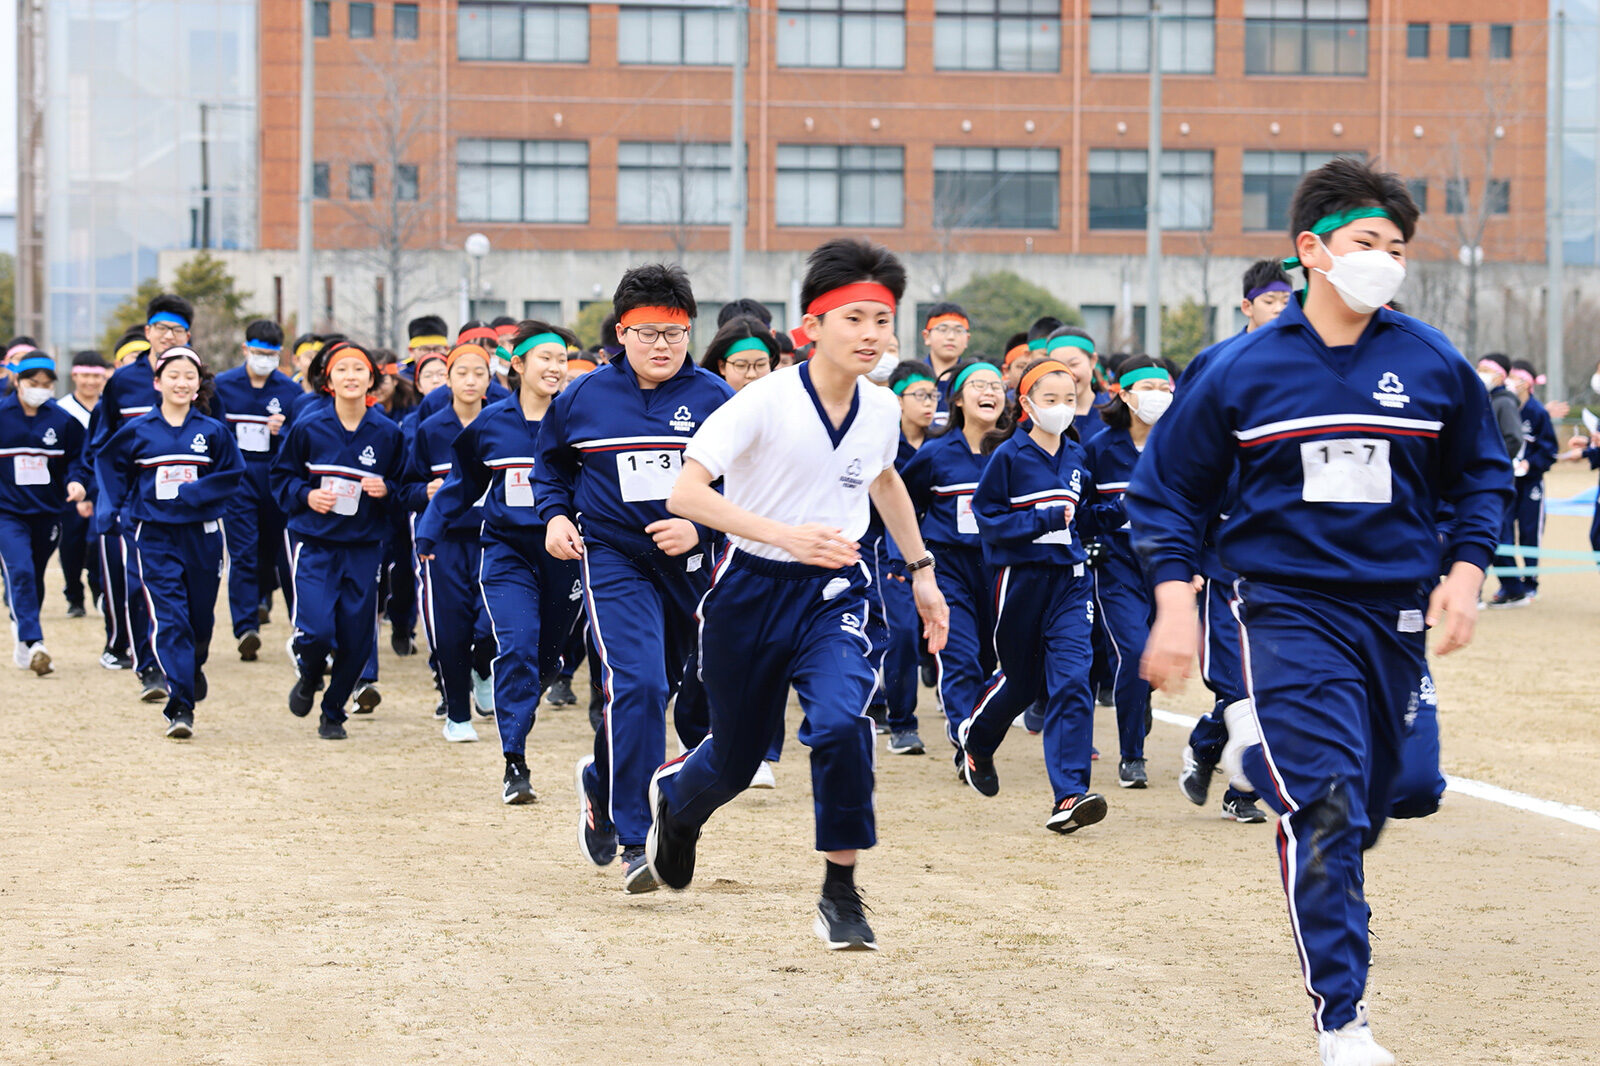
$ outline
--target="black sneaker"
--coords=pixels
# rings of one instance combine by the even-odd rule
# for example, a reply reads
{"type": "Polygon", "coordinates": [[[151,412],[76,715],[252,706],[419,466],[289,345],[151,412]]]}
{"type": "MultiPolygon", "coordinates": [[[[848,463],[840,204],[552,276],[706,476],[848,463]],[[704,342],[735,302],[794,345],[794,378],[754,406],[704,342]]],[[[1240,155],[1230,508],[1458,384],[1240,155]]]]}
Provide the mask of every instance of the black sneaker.
{"type": "Polygon", "coordinates": [[[166,716],[168,724],[165,733],[167,737],[177,739],[187,739],[193,735],[193,727],[194,717],[192,711],[180,710],[172,714],[166,716]]]}
{"type": "Polygon", "coordinates": [[[867,715],[873,720],[875,733],[879,735],[887,734],[889,730],[887,722],[888,710],[886,704],[879,703],[868,706],[867,715]]]}
{"type": "Polygon", "coordinates": [[[558,707],[575,706],[578,702],[575,694],[572,689],[570,678],[563,676],[558,677],[545,694],[545,701],[549,706],[558,707]]]}
{"type": "Polygon", "coordinates": [[[983,795],[992,797],[999,792],[999,780],[992,756],[981,756],[970,751],[967,746],[967,739],[972,719],[963,722],[958,732],[958,743],[960,747],[958,754],[960,775],[973,789],[983,795]]]}
{"type": "Polygon", "coordinates": [[[258,626],[264,626],[270,624],[271,618],[270,604],[264,603],[258,606],[257,615],[258,626]]]}
{"type": "Polygon", "coordinates": [[[652,871],[646,855],[645,847],[640,845],[625,847],[622,854],[624,881],[624,892],[628,894],[642,894],[657,890],[660,886],[652,871]]]}
{"type": "Polygon", "coordinates": [[[1046,828],[1062,834],[1069,834],[1080,828],[1100,822],[1107,814],[1107,803],[1101,795],[1092,792],[1068,797],[1055,807],[1045,824],[1046,828]]]}
{"type": "Polygon", "coordinates": [[[416,654],[417,648],[412,635],[396,630],[391,633],[391,647],[395,655],[404,657],[416,654]]]}
{"type": "Polygon", "coordinates": [[[700,833],[699,827],[691,827],[671,816],[667,799],[660,790],[659,783],[663,777],[676,772],[677,766],[660,768],[652,778],[649,791],[652,821],[647,837],[646,854],[656,881],[675,890],[682,890],[691,883],[695,869],[697,843],[700,833]]]}
{"type": "Polygon", "coordinates": [[[1526,606],[1530,602],[1523,593],[1510,594],[1502,587],[1487,601],[1486,606],[1492,609],[1499,609],[1526,606]]]}
{"type": "Polygon", "coordinates": [[[1119,771],[1118,780],[1119,786],[1125,789],[1145,789],[1148,784],[1148,778],[1145,759],[1141,758],[1124,759],[1119,762],[1119,771]]]}
{"type": "Polygon", "coordinates": [[[891,754],[902,754],[921,755],[925,753],[925,748],[922,740],[915,730],[908,730],[901,732],[892,732],[886,749],[891,754]]]}
{"type": "Polygon", "coordinates": [[[140,676],[141,692],[140,700],[148,703],[165,702],[169,696],[165,678],[158,669],[153,669],[140,676]]]}
{"type": "Polygon", "coordinates": [[[342,721],[336,721],[325,714],[320,717],[318,731],[319,738],[330,740],[342,740],[348,737],[342,721]]]}
{"type": "Polygon", "coordinates": [[[937,671],[933,661],[929,660],[921,663],[919,669],[919,679],[922,687],[932,689],[937,687],[937,671]]]}
{"type": "Polygon", "coordinates": [[[203,671],[197,668],[193,685],[196,702],[202,701],[206,699],[209,693],[209,685],[207,677],[203,671]]]}
{"type": "Polygon", "coordinates": [[[382,696],[375,683],[363,682],[357,686],[352,695],[354,703],[351,713],[360,714],[370,714],[382,702],[382,696]]]}
{"type": "Polygon", "coordinates": [[[103,650],[99,660],[102,668],[113,671],[122,670],[131,670],[133,666],[132,658],[127,654],[115,651],[108,647],[103,650]]]}
{"type": "Polygon", "coordinates": [[[1215,762],[1202,762],[1195,755],[1191,746],[1186,745],[1182,752],[1183,766],[1179,780],[1180,789],[1191,803],[1204,807],[1207,803],[1211,781],[1216,769],[1215,762]]]}
{"type": "Polygon", "coordinates": [[[247,630],[238,639],[237,649],[241,661],[252,662],[257,660],[257,654],[261,646],[261,639],[258,630],[247,630]]]}
{"type": "Polygon", "coordinates": [[[86,610],[82,603],[69,604],[66,614],[68,618],[82,618],[86,616],[86,610]]]}
{"type": "Polygon", "coordinates": [[[878,944],[865,916],[865,908],[858,890],[852,886],[826,887],[819,901],[813,929],[829,950],[878,950],[878,944]]]}
{"type": "Polygon", "coordinates": [[[585,783],[585,771],[593,761],[593,755],[586,755],[577,762],[575,780],[579,806],[578,840],[581,852],[587,860],[597,866],[606,866],[616,859],[618,843],[616,830],[605,812],[592,800],[585,783]]]}
{"type": "Polygon", "coordinates": [[[316,694],[321,688],[321,680],[308,677],[302,675],[291,689],[288,699],[289,708],[296,717],[304,717],[309,714],[314,704],[316,694]]]}
{"type": "Polygon", "coordinates": [[[441,693],[434,711],[434,719],[437,721],[443,721],[448,715],[447,701],[441,693]]]}
{"type": "Polygon", "coordinates": [[[504,786],[502,797],[503,802],[508,805],[519,805],[534,802],[537,797],[531,785],[529,769],[524,762],[513,762],[507,761],[503,782],[504,786]]]}
{"type": "Polygon", "coordinates": [[[1113,687],[1108,684],[1099,687],[1096,694],[1096,704],[1101,707],[1113,707],[1115,704],[1115,696],[1113,687]]]}
{"type": "Polygon", "coordinates": [[[1247,796],[1232,793],[1223,800],[1221,817],[1225,820],[1248,824],[1267,822],[1267,814],[1258,807],[1254,801],[1247,796]]]}

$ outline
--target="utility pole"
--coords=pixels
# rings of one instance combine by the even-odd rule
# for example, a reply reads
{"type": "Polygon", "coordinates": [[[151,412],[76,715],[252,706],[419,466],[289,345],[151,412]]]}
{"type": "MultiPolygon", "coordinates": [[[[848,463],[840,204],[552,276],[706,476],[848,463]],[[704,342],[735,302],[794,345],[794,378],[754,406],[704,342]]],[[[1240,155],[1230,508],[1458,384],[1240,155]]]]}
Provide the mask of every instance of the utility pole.
{"type": "Polygon", "coordinates": [[[316,328],[316,318],[314,306],[312,213],[314,188],[313,141],[314,103],[314,57],[315,51],[314,0],[302,0],[302,36],[299,139],[300,167],[298,234],[298,249],[300,288],[298,332],[313,332],[316,328]]]}
{"type": "Polygon", "coordinates": [[[1149,124],[1147,166],[1147,289],[1144,340],[1146,354],[1158,358],[1161,354],[1162,314],[1161,285],[1161,225],[1160,212],[1162,109],[1161,34],[1161,0],[1150,0],[1150,27],[1149,124]]]}
{"type": "Polygon", "coordinates": [[[1550,92],[1548,109],[1546,223],[1547,242],[1546,345],[1545,360],[1548,400],[1566,399],[1564,353],[1564,228],[1562,154],[1564,115],[1564,83],[1566,18],[1564,8],[1558,8],[1549,42],[1550,92]]]}
{"type": "Polygon", "coordinates": [[[738,300],[743,294],[743,276],[747,206],[747,183],[745,159],[745,87],[749,31],[749,0],[733,0],[734,42],[731,130],[731,176],[730,187],[732,198],[730,207],[728,271],[729,283],[728,300],[738,300]]]}
{"type": "Polygon", "coordinates": [[[17,166],[18,195],[16,224],[18,251],[14,290],[16,334],[32,336],[43,347],[47,347],[45,280],[45,252],[43,178],[44,174],[45,26],[42,0],[17,0],[17,89],[18,93],[17,166]]]}

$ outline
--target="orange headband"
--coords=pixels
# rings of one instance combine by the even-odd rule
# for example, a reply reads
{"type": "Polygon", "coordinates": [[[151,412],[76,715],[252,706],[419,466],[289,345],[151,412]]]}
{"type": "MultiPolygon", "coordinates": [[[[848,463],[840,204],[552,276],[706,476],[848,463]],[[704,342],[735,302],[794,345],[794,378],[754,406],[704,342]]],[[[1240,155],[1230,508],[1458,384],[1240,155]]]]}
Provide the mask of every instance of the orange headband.
{"type": "Polygon", "coordinates": [[[572,376],[579,376],[597,369],[597,364],[590,360],[573,358],[568,360],[566,365],[568,374],[572,376]]]}
{"type": "Polygon", "coordinates": [[[958,323],[964,326],[970,326],[969,320],[965,316],[954,313],[947,313],[935,316],[928,321],[924,328],[929,330],[942,323],[949,322],[958,323]]]}
{"type": "Polygon", "coordinates": [[[1030,350],[1025,343],[1008,350],[1003,361],[1003,367],[1008,369],[1016,359],[1027,355],[1030,350]]]}
{"type": "Polygon", "coordinates": [[[820,317],[827,312],[852,303],[870,301],[884,304],[893,312],[896,306],[896,299],[888,288],[876,282],[857,282],[840,287],[821,294],[811,301],[806,310],[806,314],[820,317]]]}
{"type": "MultiPolygon", "coordinates": [[[[357,356],[367,363],[374,385],[379,371],[370,354],[358,346],[348,342],[341,342],[328,351],[324,361],[324,373],[329,374],[337,362],[347,355],[357,356]]],[[[366,406],[370,408],[379,402],[376,397],[369,394],[365,399],[366,406]]],[[[324,385],[324,391],[331,394],[333,390],[331,381],[324,385]]]]}
{"type": "Polygon", "coordinates": [[[476,327],[462,332],[457,339],[457,346],[480,340],[486,340],[491,342],[498,343],[499,335],[494,329],[487,327],[476,327]]]}
{"type": "Polygon", "coordinates": [[[643,323],[663,323],[680,325],[686,327],[691,325],[690,315],[684,309],[661,306],[642,306],[633,308],[621,315],[619,319],[620,326],[630,327],[643,323]]]}
{"type": "Polygon", "coordinates": [[[1028,395],[1034,386],[1042,377],[1052,373],[1062,373],[1070,375],[1070,370],[1063,364],[1054,360],[1046,360],[1033,367],[1024,375],[1018,390],[1019,397],[1028,395]]]}
{"type": "Polygon", "coordinates": [[[459,358],[465,355],[475,354],[484,359],[486,366],[489,365],[490,356],[481,346],[475,343],[460,343],[450,352],[446,358],[447,371],[453,368],[459,358]]]}

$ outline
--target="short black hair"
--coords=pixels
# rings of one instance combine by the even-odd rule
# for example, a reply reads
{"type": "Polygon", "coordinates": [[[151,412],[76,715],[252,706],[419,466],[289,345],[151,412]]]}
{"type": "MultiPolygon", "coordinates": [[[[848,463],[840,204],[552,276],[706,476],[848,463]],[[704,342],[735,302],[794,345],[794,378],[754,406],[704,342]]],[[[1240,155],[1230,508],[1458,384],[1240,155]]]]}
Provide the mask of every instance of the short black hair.
{"type": "Polygon", "coordinates": [[[916,376],[928,378],[930,381],[936,379],[936,373],[929,363],[914,359],[910,359],[900,362],[892,371],[887,383],[890,388],[909,378],[916,376]]]}
{"type": "Polygon", "coordinates": [[[613,355],[623,351],[616,335],[616,330],[619,323],[619,314],[613,309],[602,321],[600,331],[599,347],[609,355],[613,355]]]}
{"type": "Polygon", "coordinates": [[[245,330],[245,341],[258,341],[270,347],[281,348],[283,341],[283,333],[281,328],[276,322],[266,319],[258,319],[249,323],[245,330]]]}
{"type": "MultiPolygon", "coordinates": [[[[1108,427],[1116,429],[1128,429],[1132,421],[1132,411],[1119,392],[1100,408],[1100,417],[1108,427]]],[[[1167,369],[1170,376],[1172,370],[1165,360],[1153,358],[1145,354],[1136,354],[1122,357],[1117,373],[1118,377],[1131,371],[1147,368],[1158,368],[1167,369]]]]}
{"type": "Polygon", "coordinates": [[[809,307],[817,297],[852,283],[875,282],[888,289],[897,303],[903,298],[906,282],[906,272],[900,260],[885,247],[862,238],[836,238],[821,245],[808,256],[806,275],[801,287],[800,300],[802,308],[809,307]]]}
{"type": "Polygon", "coordinates": [[[498,329],[505,326],[515,326],[519,324],[516,319],[508,315],[500,315],[492,319],[489,323],[490,328],[498,329]]]}
{"type": "Polygon", "coordinates": [[[768,353],[770,369],[776,369],[779,357],[778,343],[767,324],[755,316],[738,316],[725,323],[717,332],[708,346],[700,362],[702,367],[720,375],[729,348],[739,341],[752,337],[762,342],[768,353]]]}
{"type": "Polygon", "coordinates": [[[967,312],[958,304],[947,301],[940,301],[928,307],[922,316],[921,326],[925,330],[933,318],[950,314],[959,315],[964,318],[968,318],[967,312]]]}
{"type": "Polygon", "coordinates": [[[430,314],[412,318],[408,324],[408,339],[426,336],[444,336],[448,337],[449,331],[442,317],[430,314]]]}
{"type": "Polygon", "coordinates": [[[72,367],[88,367],[104,369],[111,368],[106,360],[98,350],[82,350],[75,353],[72,362],[72,367]]]}
{"type": "Polygon", "coordinates": [[[689,277],[680,265],[655,263],[632,268],[625,272],[613,294],[613,311],[619,317],[637,307],[657,306],[677,309],[686,312],[692,321],[699,314],[689,277]]]}
{"type": "Polygon", "coordinates": [[[1005,343],[1005,352],[1008,353],[1016,347],[1026,345],[1029,339],[1028,334],[1026,331],[1016,333],[1010,336],[1005,343]]]}
{"type": "Polygon", "coordinates": [[[189,301],[180,296],[170,293],[163,293],[152,298],[147,306],[146,322],[159,313],[167,313],[179,316],[192,328],[194,321],[194,310],[189,301]]]}
{"type": "Polygon", "coordinates": [[[1245,272],[1242,279],[1242,297],[1247,300],[1251,299],[1250,293],[1274,282],[1290,283],[1290,279],[1282,268],[1281,261],[1276,259],[1264,259],[1254,262],[1245,272]]]}
{"type": "Polygon", "coordinates": [[[1511,368],[1514,370],[1520,370],[1537,379],[1539,372],[1531,362],[1525,359],[1517,359],[1512,361],[1511,368]]]}
{"type": "Polygon", "coordinates": [[[13,338],[6,342],[5,346],[5,350],[9,350],[14,347],[24,344],[36,349],[38,346],[37,342],[32,336],[22,335],[13,338]]]}
{"type": "Polygon", "coordinates": [[[764,303],[751,298],[740,298],[722,306],[718,313],[717,324],[719,330],[733,320],[740,317],[752,317],[761,321],[770,329],[772,318],[772,312],[764,303]]]}
{"type": "MultiPolygon", "coordinates": [[[[119,350],[131,341],[145,341],[144,324],[135,324],[125,330],[116,343],[114,351],[119,350]]],[[[8,348],[15,345],[19,341],[25,341],[29,338],[18,338],[7,345],[8,348]]]]}
{"type": "Polygon", "coordinates": [[[315,333],[303,333],[294,339],[292,347],[297,352],[301,346],[310,343],[319,343],[319,338],[315,333]]]}
{"type": "Polygon", "coordinates": [[[1500,367],[1503,373],[1508,373],[1512,367],[1512,363],[1508,356],[1503,353],[1497,352],[1489,352],[1476,357],[1478,362],[1485,361],[1489,361],[1500,367]]]}
{"type": "Polygon", "coordinates": [[[1292,241],[1329,215],[1361,207],[1381,207],[1399,228],[1407,243],[1412,239],[1420,213],[1402,178],[1396,173],[1379,171],[1363,159],[1341,156],[1304,175],[1297,186],[1291,201],[1289,215],[1289,236],[1292,241]]]}
{"type": "Polygon", "coordinates": [[[780,355],[793,354],[796,349],[794,342],[792,338],[787,331],[781,331],[773,335],[780,355]]]}

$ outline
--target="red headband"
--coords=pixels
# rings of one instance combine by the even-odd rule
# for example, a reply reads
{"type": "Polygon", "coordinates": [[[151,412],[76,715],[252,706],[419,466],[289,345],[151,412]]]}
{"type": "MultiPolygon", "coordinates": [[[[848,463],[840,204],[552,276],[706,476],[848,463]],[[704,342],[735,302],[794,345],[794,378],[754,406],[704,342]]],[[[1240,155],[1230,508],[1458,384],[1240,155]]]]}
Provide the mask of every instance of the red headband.
{"type": "Polygon", "coordinates": [[[499,340],[499,335],[494,329],[487,327],[477,327],[463,331],[457,338],[457,346],[479,340],[486,340],[497,344],[499,340]]]}
{"type": "Polygon", "coordinates": [[[828,312],[852,303],[870,301],[886,305],[892,314],[896,306],[896,300],[893,294],[887,287],[875,282],[856,282],[822,293],[807,305],[806,314],[819,317],[828,312]]]}
{"type": "Polygon", "coordinates": [[[964,326],[970,326],[969,320],[963,315],[951,312],[932,317],[927,323],[924,328],[930,330],[939,324],[947,322],[953,322],[958,323],[964,326]]]}
{"type": "Polygon", "coordinates": [[[660,323],[680,325],[686,327],[691,325],[690,315],[685,309],[662,306],[642,306],[633,308],[623,313],[619,319],[619,324],[625,327],[630,327],[643,323],[660,323]]]}

